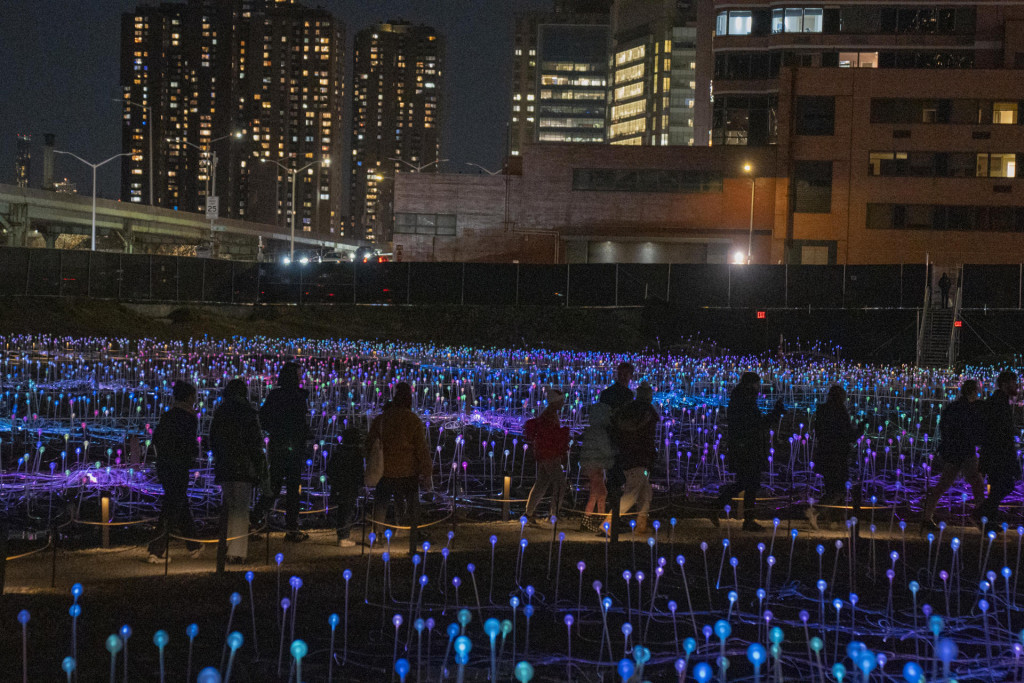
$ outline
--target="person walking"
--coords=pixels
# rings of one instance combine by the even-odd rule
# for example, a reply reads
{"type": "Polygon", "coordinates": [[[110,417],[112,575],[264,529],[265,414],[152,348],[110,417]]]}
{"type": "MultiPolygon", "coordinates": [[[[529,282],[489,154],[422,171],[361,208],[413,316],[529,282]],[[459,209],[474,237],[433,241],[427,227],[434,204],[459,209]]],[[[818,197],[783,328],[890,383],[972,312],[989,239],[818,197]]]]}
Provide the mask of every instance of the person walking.
{"type": "Polygon", "coordinates": [[[605,482],[605,473],[614,465],[615,457],[610,433],[612,409],[608,404],[599,402],[591,405],[588,413],[589,423],[581,435],[582,444],[580,455],[580,465],[581,475],[587,480],[589,492],[580,531],[598,531],[602,519],[606,511],[607,490],[605,482]]]}
{"type": "Polygon", "coordinates": [[[1021,473],[1017,457],[1014,436],[1013,402],[1019,390],[1017,373],[1005,370],[998,375],[996,382],[997,389],[982,404],[982,422],[984,429],[979,451],[979,470],[987,475],[990,488],[988,498],[972,512],[972,516],[979,521],[986,516],[988,529],[998,529],[999,505],[1012,492],[1021,473]]]}
{"type": "Polygon", "coordinates": [[[937,529],[933,518],[938,501],[961,474],[971,488],[975,507],[980,506],[985,498],[985,487],[983,478],[979,471],[977,448],[983,435],[981,430],[979,404],[979,382],[974,379],[967,379],[962,383],[959,396],[941,411],[939,425],[940,434],[939,453],[935,466],[940,472],[939,480],[931,489],[926,497],[923,508],[922,523],[924,531],[933,531],[937,529]]]}
{"type": "Polygon", "coordinates": [[[419,510],[420,482],[432,489],[432,461],[424,423],[412,410],[412,388],[407,382],[400,382],[395,386],[393,399],[371,423],[368,440],[372,448],[375,441],[380,441],[383,454],[383,475],[374,489],[374,519],[376,523],[384,523],[388,504],[394,499],[396,522],[410,526],[410,549],[419,545],[419,510]]]}
{"type": "MultiPolygon", "coordinates": [[[[817,471],[823,476],[824,490],[819,502],[824,505],[836,505],[844,501],[846,492],[846,484],[849,478],[850,456],[850,446],[864,434],[867,425],[863,421],[858,425],[852,424],[847,404],[847,392],[841,385],[834,385],[830,388],[825,402],[819,405],[815,413],[814,430],[816,446],[814,461],[817,471]]],[[[817,528],[817,512],[812,504],[806,512],[812,528],[817,528]]]]}
{"type": "Polygon", "coordinates": [[[634,394],[629,385],[634,375],[635,370],[632,364],[624,361],[619,363],[616,369],[616,377],[615,381],[601,392],[600,397],[600,402],[609,405],[614,411],[631,402],[634,398],[634,394]]]}
{"type": "Polygon", "coordinates": [[[326,472],[330,489],[330,505],[334,512],[337,540],[339,547],[351,547],[356,544],[350,537],[358,495],[364,479],[364,464],[366,435],[361,428],[350,426],[343,430],[341,443],[334,448],[327,464],[326,472]]]}
{"type": "MultiPolygon", "coordinates": [[[[744,492],[744,517],[743,530],[748,531],[760,531],[764,528],[755,521],[754,509],[763,471],[767,463],[768,450],[766,433],[770,426],[786,413],[780,398],[768,414],[762,414],[757,403],[760,387],[760,378],[755,372],[745,372],[731,394],[727,410],[728,444],[727,463],[736,476],[735,482],[726,486],[720,491],[717,501],[717,508],[722,509],[737,493],[744,492]]],[[[718,510],[714,510],[709,517],[714,525],[718,526],[718,510]]]]}
{"type": "MultiPolygon", "coordinates": [[[[624,361],[619,363],[616,369],[616,380],[601,392],[599,398],[600,402],[609,406],[613,412],[634,401],[634,394],[629,385],[635,373],[635,368],[631,363],[624,361]]],[[[606,501],[611,511],[611,518],[608,524],[613,537],[617,540],[617,531],[618,513],[625,480],[625,475],[616,456],[614,465],[606,471],[606,501]]],[[[612,445],[615,456],[617,447],[613,438],[612,445]]]]}
{"type": "Polygon", "coordinates": [[[559,412],[564,404],[564,394],[559,390],[551,388],[547,392],[547,405],[540,415],[527,421],[524,425],[524,438],[531,444],[537,468],[537,475],[535,483],[528,496],[525,513],[531,525],[537,526],[534,516],[542,498],[551,493],[551,516],[557,516],[564,494],[566,483],[563,467],[569,446],[569,428],[561,426],[559,412]]]}
{"type": "Polygon", "coordinates": [[[256,509],[257,524],[261,523],[273,507],[279,496],[282,483],[286,486],[285,506],[286,542],[301,542],[308,539],[308,534],[299,531],[299,496],[302,464],[305,459],[306,444],[312,437],[309,425],[308,400],[309,392],[300,386],[300,370],[297,364],[289,362],[284,364],[279,374],[277,387],[270,391],[259,411],[260,426],[269,434],[267,449],[269,460],[269,491],[260,496],[256,509]]]}
{"type": "Polygon", "coordinates": [[[949,307],[949,295],[951,287],[951,281],[947,273],[943,272],[939,280],[939,286],[941,298],[941,308],[945,309],[949,307]]]}
{"type": "MultiPolygon", "coordinates": [[[[170,533],[177,532],[188,538],[196,538],[195,524],[189,504],[187,493],[190,469],[196,461],[199,454],[197,437],[198,419],[195,412],[196,388],[190,383],[178,380],[172,386],[173,406],[162,415],[153,433],[152,444],[156,457],[156,468],[157,478],[163,489],[162,502],[158,527],[161,533],[148,547],[148,562],[161,563],[166,561],[170,533]]],[[[186,547],[193,558],[199,557],[202,545],[194,541],[185,541],[186,547]]]]}
{"type": "Polygon", "coordinates": [[[227,544],[227,563],[239,564],[245,561],[248,546],[249,514],[253,485],[259,483],[267,466],[263,446],[263,440],[257,412],[249,403],[247,385],[242,379],[233,379],[224,387],[222,404],[215,410],[210,428],[209,441],[213,457],[215,483],[221,486],[223,498],[221,517],[222,537],[230,539],[227,544]]]}
{"type": "Polygon", "coordinates": [[[624,488],[619,504],[619,516],[626,514],[636,507],[637,513],[635,532],[640,534],[648,532],[648,519],[652,497],[652,488],[650,482],[650,471],[657,453],[656,432],[660,417],[652,405],[653,389],[646,381],[638,387],[634,400],[617,411],[613,417],[613,432],[616,445],[618,466],[624,474],[624,488]]]}

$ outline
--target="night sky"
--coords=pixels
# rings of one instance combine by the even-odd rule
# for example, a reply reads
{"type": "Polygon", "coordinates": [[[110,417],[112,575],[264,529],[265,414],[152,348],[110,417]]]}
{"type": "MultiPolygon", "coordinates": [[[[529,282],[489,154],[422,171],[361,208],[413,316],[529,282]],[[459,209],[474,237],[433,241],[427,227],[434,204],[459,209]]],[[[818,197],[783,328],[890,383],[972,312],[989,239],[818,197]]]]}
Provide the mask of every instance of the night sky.
{"type": "MultiPolygon", "coordinates": [[[[33,160],[33,186],[39,186],[42,162],[39,153],[43,133],[56,133],[57,147],[98,162],[120,152],[120,103],[111,100],[119,97],[120,14],[144,3],[133,0],[0,0],[0,183],[13,183],[17,132],[38,135],[33,160]]],[[[514,12],[549,8],[551,0],[323,0],[303,5],[325,7],[346,23],[350,35],[346,46],[351,54],[353,32],[378,21],[398,19],[431,25],[444,35],[448,42],[445,82],[446,113],[441,154],[451,160],[444,170],[471,172],[467,160],[498,169],[503,155],[511,75],[512,21],[514,12]]],[[[89,192],[92,171],[75,160],[57,158],[55,175],[78,183],[79,192],[89,192]]],[[[113,198],[119,197],[119,175],[116,162],[100,169],[99,194],[113,198]]],[[[346,97],[351,95],[350,84],[346,82],[346,97]]]]}

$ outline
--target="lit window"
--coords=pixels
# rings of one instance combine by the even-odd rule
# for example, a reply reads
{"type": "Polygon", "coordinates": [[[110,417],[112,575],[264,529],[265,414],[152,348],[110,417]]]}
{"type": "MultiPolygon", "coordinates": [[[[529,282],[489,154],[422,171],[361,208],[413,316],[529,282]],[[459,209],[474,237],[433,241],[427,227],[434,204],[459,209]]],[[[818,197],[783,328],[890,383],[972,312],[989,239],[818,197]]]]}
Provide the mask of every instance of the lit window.
{"type": "Polygon", "coordinates": [[[992,124],[1006,124],[1015,125],[1018,121],[1018,102],[993,102],[993,115],[992,124]]]}
{"type": "Polygon", "coordinates": [[[750,35],[752,28],[752,12],[748,10],[735,11],[729,11],[728,20],[728,35],[750,35]]]}

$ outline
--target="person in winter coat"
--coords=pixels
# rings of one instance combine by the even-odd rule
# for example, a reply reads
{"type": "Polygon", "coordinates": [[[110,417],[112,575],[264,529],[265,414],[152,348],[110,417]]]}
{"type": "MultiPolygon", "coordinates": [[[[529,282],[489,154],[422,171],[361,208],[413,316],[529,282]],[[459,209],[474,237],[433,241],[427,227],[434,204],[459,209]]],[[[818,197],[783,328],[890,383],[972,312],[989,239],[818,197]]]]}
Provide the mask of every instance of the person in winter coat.
{"type": "Polygon", "coordinates": [[[960,395],[942,410],[939,423],[940,435],[939,455],[935,467],[941,472],[939,480],[928,493],[923,508],[922,525],[925,530],[933,530],[937,528],[933,518],[938,501],[961,474],[971,488],[975,506],[979,506],[985,498],[985,485],[978,466],[977,447],[982,438],[979,405],[979,382],[974,379],[966,379],[961,386],[960,395]]]}
{"type": "Polygon", "coordinates": [[[657,453],[656,432],[660,417],[652,405],[653,390],[646,381],[637,388],[636,398],[614,413],[612,420],[614,440],[617,447],[617,466],[624,472],[625,482],[619,505],[619,515],[625,515],[635,506],[637,510],[636,533],[646,533],[648,529],[648,518],[652,496],[652,488],[650,482],[650,471],[657,453]]]}
{"type": "MultiPolygon", "coordinates": [[[[763,471],[767,465],[768,448],[767,443],[767,431],[785,412],[781,399],[777,401],[772,411],[762,415],[757,403],[760,387],[760,377],[754,372],[745,372],[731,394],[727,410],[728,436],[728,465],[735,474],[737,480],[721,489],[716,506],[721,510],[737,493],[744,492],[744,519],[743,529],[747,531],[758,531],[764,528],[754,520],[754,509],[763,471]]],[[[716,509],[709,517],[714,525],[718,526],[718,512],[716,509]]]]}
{"type": "Polygon", "coordinates": [[[395,387],[393,399],[371,423],[368,440],[371,446],[380,439],[383,452],[383,475],[375,487],[374,496],[374,520],[379,523],[384,521],[388,504],[394,498],[396,520],[411,527],[411,545],[418,545],[418,537],[420,482],[431,488],[432,460],[424,424],[412,410],[412,388],[407,382],[399,382],[395,387]]]}
{"type": "Polygon", "coordinates": [[[330,489],[330,504],[334,511],[337,539],[339,547],[352,547],[356,543],[350,537],[354,514],[359,491],[363,484],[366,436],[363,430],[350,425],[342,433],[342,441],[333,451],[327,464],[326,472],[330,489]]]}
{"type": "Polygon", "coordinates": [[[247,385],[242,379],[233,379],[224,387],[222,404],[216,409],[210,426],[209,442],[213,457],[215,483],[221,486],[223,496],[222,519],[229,540],[227,548],[227,561],[233,564],[244,563],[247,552],[250,507],[253,485],[259,483],[261,474],[266,466],[262,435],[257,412],[249,403],[247,385]]]}
{"type": "MultiPolygon", "coordinates": [[[[824,489],[820,502],[825,505],[835,505],[845,500],[846,484],[849,477],[850,455],[850,445],[864,434],[866,423],[852,425],[847,403],[847,393],[841,385],[834,385],[830,388],[825,402],[819,405],[816,411],[814,425],[816,448],[814,460],[816,471],[822,475],[824,480],[824,489]]],[[[812,527],[816,528],[817,514],[812,505],[807,511],[812,527]]]]}
{"type": "Polygon", "coordinates": [[[529,494],[526,506],[526,515],[533,525],[538,524],[533,518],[541,499],[550,492],[551,496],[551,515],[557,516],[565,489],[566,484],[563,468],[569,445],[569,429],[560,425],[559,412],[564,404],[564,393],[555,389],[548,389],[547,394],[547,406],[540,415],[527,421],[524,425],[524,437],[530,443],[537,467],[537,478],[529,494]]]}
{"type": "MultiPolygon", "coordinates": [[[[156,454],[156,469],[157,477],[164,491],[158,527],[161,533],[148,547],[149,561],[153,563],[164,562],[168,547],[170,533],[179,533],[189,538],[196,538],[195,525],[189,504],[187,493],[190,469],[196,461],[199,453],[197,437],[198,421],[195,411],[196,388],[186,381],[176,381],[172,389],[174,402],[171,408],[164,413],[153,433],[152,443],[156,454]]],[[[186,541],[186,546],[193,557],[198,557],[202,545],[193,541],[186,541]]]]}
{"type": "Polygon", "coordinates": [[[299,495],[302,465],[305,459],[306,443],[313,437],[309,426],[308,391],[300,387],[300,370],[297,364],[291,362],[284,364],[279,374],[277,387],[270,391],[259,411],[260,425],[269,435],[267,447],[269,459],[269,493],[261,496],[256,508],[256,517],[261,521],[273,506],[279,496],[282,483],[286,485],[285,509],[286,533],[285,540],[291,542],[302,542],[309,536],[299,530],[299,495]]]}
{"type": "Polygon", "coordinates": [[[616,367],[616,377],[615,381],[601,392],[600,397],[600,402],[609,405],[613,411],[618,409],[631,402],[634,398],[634,392],[628,387],[634,375],[635,369],[631,363],[623,361],[616,367]]]}
{"type": "Polygon", "coordinates": [[[597,402],[589,408],[589,424],[582,434],[582,445],[580,457],[580,465],[581,473],[588,482],[589,494],[584,513],[584,518],[581,530],[589,530],[596,531],[600,521],[604,517],[607,494],[604,473],[614,465],[615,457],[610,433],[612,409],[608,404],[597,402]]]}
{"type": "Polygon", "coordinates": [[[978,521],[987,516],[989,529],[998,529],[999,505],[1014,489],[1021,473],[1016,453],[1013,402],[1019,390],[1017,374],[1006,369],[997,376],[997,390],[982,403],[983,431],[979,452],[979,469],[987,475],[990,488],[988,498],[971,513],[978,521]]]}

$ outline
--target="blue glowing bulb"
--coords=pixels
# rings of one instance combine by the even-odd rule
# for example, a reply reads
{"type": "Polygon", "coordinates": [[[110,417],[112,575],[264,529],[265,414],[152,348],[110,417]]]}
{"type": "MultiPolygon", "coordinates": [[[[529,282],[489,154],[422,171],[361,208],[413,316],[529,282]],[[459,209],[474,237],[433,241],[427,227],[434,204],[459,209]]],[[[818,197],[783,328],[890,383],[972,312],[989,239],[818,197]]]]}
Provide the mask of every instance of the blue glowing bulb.
{"type": "Polygon", "coordinates": [[[208,667],[199,672],[197,683],[221,683],[222,679],[218,670],[212,667],[208,667]]]}
{"type": "Polygon", "coordinates": [[[765,648],[759,643],[751,643],[747,649],[747,659],[757,670],[765,660],[767,656],[765,648]]]}
{"type": "Polygon", "coordinates": [[[233,631],[228,637],[227,641],[229,648],[234,651],[240,648],[244,642],[244,638],[242,634],[237,631],[233,631]]]}

